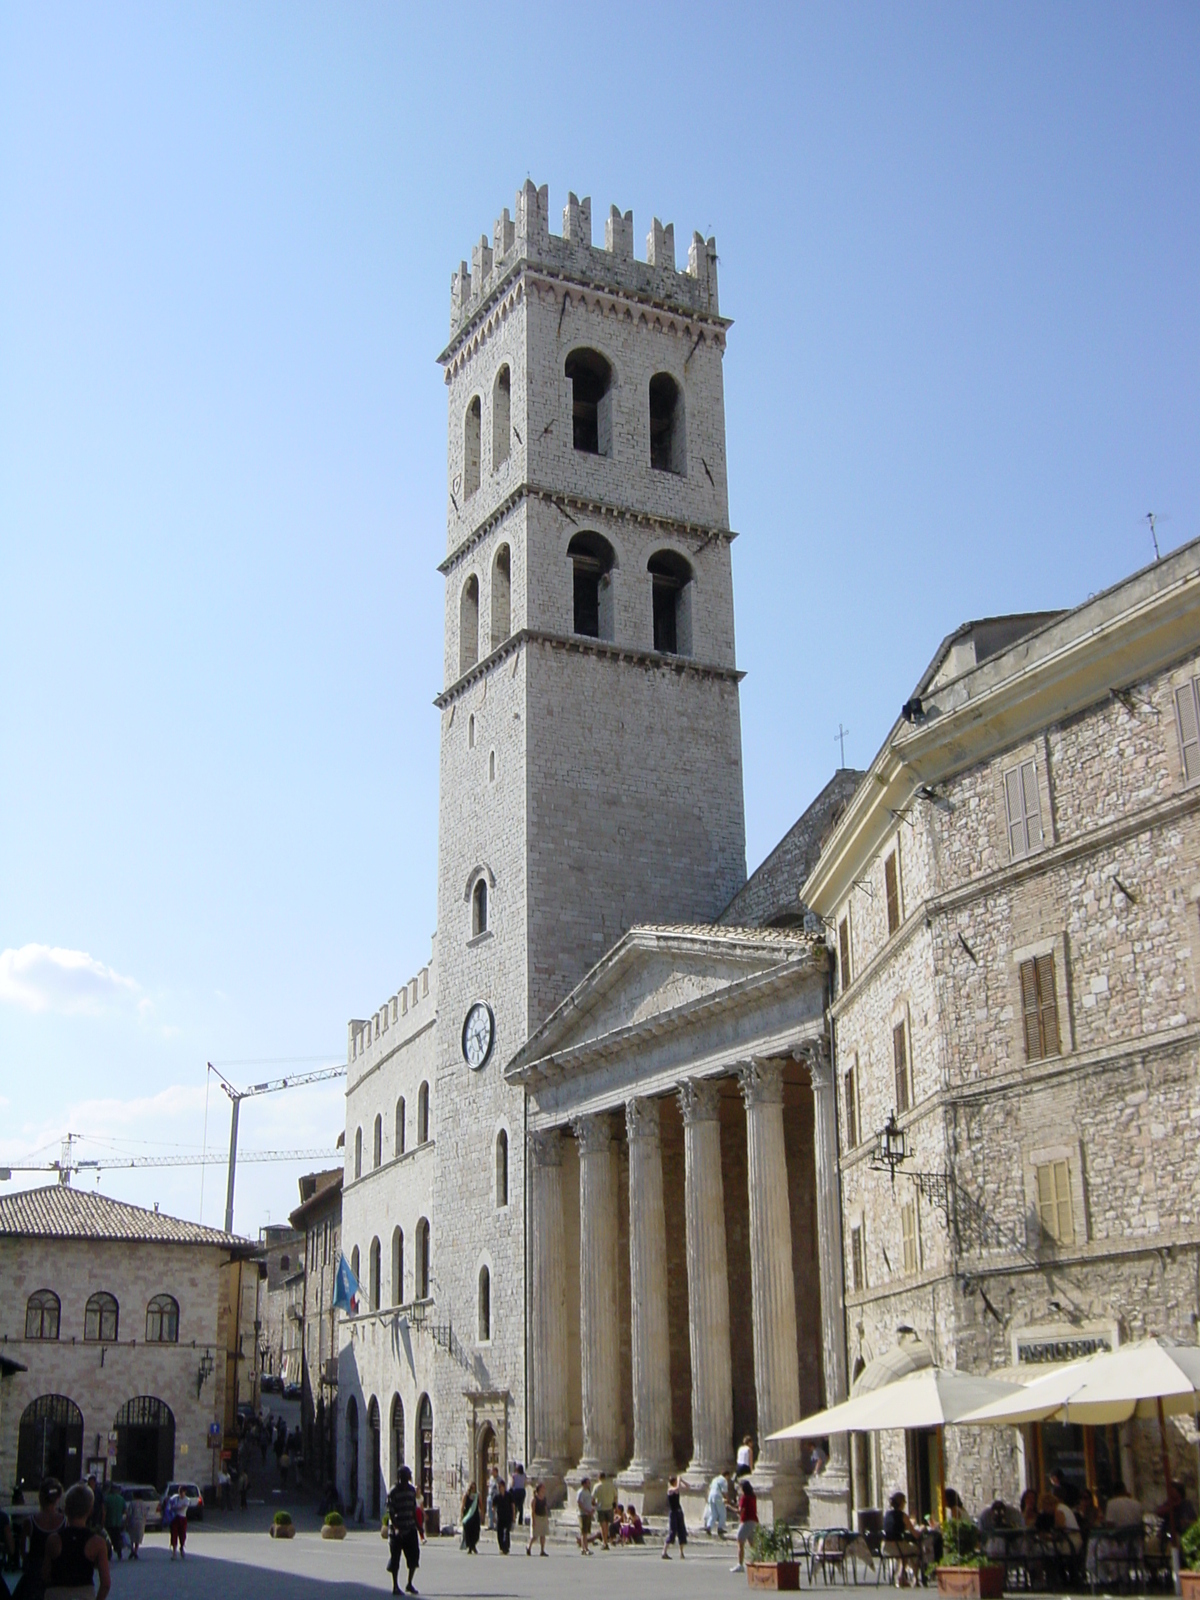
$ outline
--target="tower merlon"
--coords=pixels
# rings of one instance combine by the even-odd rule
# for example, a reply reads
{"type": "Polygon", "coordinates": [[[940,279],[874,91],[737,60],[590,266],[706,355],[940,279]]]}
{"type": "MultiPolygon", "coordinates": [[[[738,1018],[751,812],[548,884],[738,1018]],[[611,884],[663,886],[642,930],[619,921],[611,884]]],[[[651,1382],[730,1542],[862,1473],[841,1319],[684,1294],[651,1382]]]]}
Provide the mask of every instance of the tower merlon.
{"type": "Polygon", "coordinates": [[[604,248],[593,245],[591,200],[569,193],[562,215],[562,236],[549,232],[549,189],[527,180],[517,194],[512,218],[506,208],[494,225],[490,247],[486,235],[472,249],[470,267],[464,259],[451,279],[451,342],[509,278],[526,264],[592,287],[626,293],[691,314],[719,318],[716,240],[693,233],[686,271],[676,269],[674,226],[655,217],[646,240],[646,261],[638,261],[634,251],[634,214],[612,205],[605,220],[604,248]]]}

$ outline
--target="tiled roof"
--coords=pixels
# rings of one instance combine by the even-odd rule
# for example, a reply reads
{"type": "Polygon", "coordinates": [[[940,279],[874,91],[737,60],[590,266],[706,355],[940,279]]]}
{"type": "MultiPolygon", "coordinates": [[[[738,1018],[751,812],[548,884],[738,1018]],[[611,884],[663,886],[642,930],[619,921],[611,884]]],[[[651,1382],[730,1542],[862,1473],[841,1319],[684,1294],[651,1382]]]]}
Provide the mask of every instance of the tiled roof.
{"type": "Polygon", "coordinates": [[[65,1185],[54,1185],[0,1197],[0,1236],[211,1245],[242,1251],[251,1247],[249,1242],[235,1235],[65,1185]]]}

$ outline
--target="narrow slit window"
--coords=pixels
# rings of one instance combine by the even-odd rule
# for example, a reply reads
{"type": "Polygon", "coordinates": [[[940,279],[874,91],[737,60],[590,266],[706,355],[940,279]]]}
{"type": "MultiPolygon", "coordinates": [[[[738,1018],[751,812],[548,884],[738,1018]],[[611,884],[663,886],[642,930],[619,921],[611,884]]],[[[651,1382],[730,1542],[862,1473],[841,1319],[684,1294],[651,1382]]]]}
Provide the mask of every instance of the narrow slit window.
{"type": "Polygon", "coordinates": [[[495,382],[493,394],[493,471],[497,470],[509,458],[511,446],[511,378],[509,366],[505,364],[501,366],[495,382]]]}
{"type": "Polygon", "coordinates": [[[478,1287],[478,1338],[481,1343],[489,1342],[491,1337],[491,1295],[490,1274],[486,1265],[480,1268],[478,1287]]]}
{"type": "Polygon", "coordinates": [[[863,1229],[861,1225],[851,1227],[851,1265],[852,1285],[854,1292],[862,1292],[866,1287],[865,1256],[863,1229]]]}
{"type": "Polygon", "coordinates": [[[683,394],[675,379],[666,373],[658,373],[650,379],[649,390],[650,462],[652,469],[682,475],[685,471],[683,394]]]}
{"type": "Polygon", "coordinates": [[[509,544],[499,546],[492,568],[491,589],[491,649],[496,650],[511,634],[511,556],[509,544]]]}
{"type": "Polygon", "coordinates": [[[463,481],[465,499],[469,498],[480,488],[481,462],[481,399],[475,395],[468,407],[464,424],[464,458],[463,481]]]}
{"type": "Polygon", "coordinates": [[[472,892],[472,916],[471,921],[472,937],[477,937],[488,930],[488,891],[486,879],[481,876],[477,881],[472,892]]]}
{"type": "Polygon", "coordinates": [[[460,597],[460,675],[466,673],[478,661],[479,625],[479,581],[475,574],[471,574],[464,585],[460,597]]]}
{"type": "Polygon", "coordinates": [[[402,1096],[396,1103],[395,1112],[394,1152],[397,1157],[405,1152],[406,1127],[406,1109],[405,1100],[402,1096]]]}
{"type": "Polygon", "coordinates": [[[845,1087],[846,1145],[847,1149],[854,1149],[859,1142],[857,1087],[856,1066],[851,1066],[845,1073],[844,1083],[845,1087]]]}
{"type": "Polygon", "coordinates": [[[885,882],[888,934],[890,938],[900,927],[901,919],[898,856],[896,851],[892,851],[885,860],[885,882]]]}
{"type": "Polygon", "coordinates": [[[377,1115],[374,1122],[373,1135],[373,1167],[378,1168],[382,1161],[382,1115],[377,1115]]]}
{"type": "Polygon", "coordinates": [[[841,919],[838,932],[840,979],[840,989],[844,993],[852,983],[850,929],[848,916],[841,919]]]}
{"type": "Polygon", "coordinates": [[[508,1137],[506,1131],[501,1130],[497,1136],[496,1145],[496,1207],[506,1207],[508,1203],[508,1137]]]}

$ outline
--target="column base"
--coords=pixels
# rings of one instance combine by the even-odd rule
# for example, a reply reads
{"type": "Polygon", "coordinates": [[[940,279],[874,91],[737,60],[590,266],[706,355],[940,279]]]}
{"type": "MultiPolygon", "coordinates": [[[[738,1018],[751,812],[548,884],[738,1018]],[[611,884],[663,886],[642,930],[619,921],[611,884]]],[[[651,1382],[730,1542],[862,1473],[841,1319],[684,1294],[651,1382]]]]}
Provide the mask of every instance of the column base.
{"type": "Polygon", "coordinates": [[[666,1510],[667,1479],[672,1470],[672,1463],[640,1463],[636,1461],[619,1474],[616,1481],[624,1503],[636,1505],[640,1515],[660,1514],[666,1510]]]}
{"type": "Polygon", "coordinates": [[[539,1481],[543,1483],[547,1494],[548,1508],[553,1509],[563,1506],[567,1499],[567,1483],[568,1462],[566,1458],[540,1458],[530,1463],[526,1469],[527,1487],[526,1507],[531,1503],[533,1488],[539,1481]]]}
{"type": "Polygon", "coordinates": [[[824,1527],[842,1528],[851,1526],[850,1515],[850,1482],[848,1474],[833,1467],[831,1462],[824,1471],[809,1477],[805,1485],[809,1508],[809,1525],[815,1528],[824,1527]]]}

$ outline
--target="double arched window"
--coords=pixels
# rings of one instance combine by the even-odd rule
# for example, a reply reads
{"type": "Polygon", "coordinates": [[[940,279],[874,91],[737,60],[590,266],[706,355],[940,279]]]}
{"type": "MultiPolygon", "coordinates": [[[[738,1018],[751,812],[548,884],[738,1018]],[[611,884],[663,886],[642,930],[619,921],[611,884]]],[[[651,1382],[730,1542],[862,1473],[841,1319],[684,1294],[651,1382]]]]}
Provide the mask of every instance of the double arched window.
{"type": "Polygon", "coordinates": [[[152,1298],[148,1304],[146,1316],[146,1343],[177,1343],[179,1336],[179,1309],[177,1301],[171,1295],[161,1294],[152,1298]]]}
{"type": "Polygon", "coordinates": [[[48,1288],[31,1293],[27,1302],[25,1336],[26,1340],[55,1340],[59,1339],[60,1305],[58,1296],[48,1288]]]}
{"type": "Polygon", "coordinates": [[[84,1339],[89,1342],[115,1342],[118,1338],[119,1312],[118,1302],[112,1294],[105,1292],[96,1292],[88,1299],[85,1310],[84,1339]]]}

